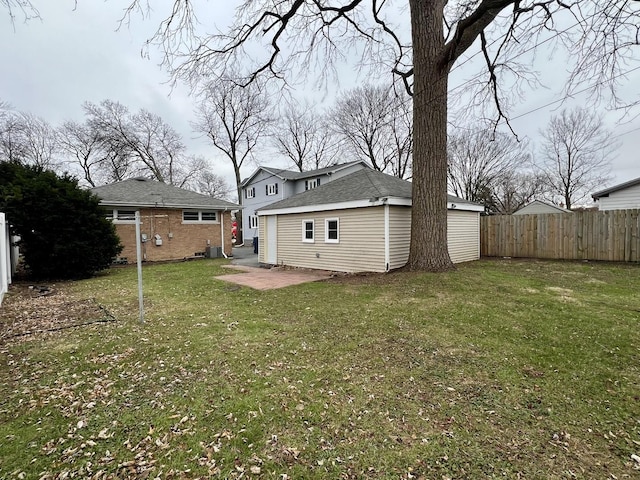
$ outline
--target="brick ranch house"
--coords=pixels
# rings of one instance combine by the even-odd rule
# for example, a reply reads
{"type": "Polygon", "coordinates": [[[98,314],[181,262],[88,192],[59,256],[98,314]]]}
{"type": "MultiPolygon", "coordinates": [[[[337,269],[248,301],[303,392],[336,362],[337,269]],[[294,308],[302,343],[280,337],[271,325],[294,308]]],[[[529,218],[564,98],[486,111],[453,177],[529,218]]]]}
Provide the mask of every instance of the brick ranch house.
{"type": "Polygon", "coordinates": [[[211,251],[232,255],[231,230],[231,211],[242,208],[236,204],[149,179],[140,177],[126,180],[103,186],[92,188],[91,192],[100,198],[100,204],[105,210],[105,215],[113,221],[124,248],[120,258],[121,262],[134,263],[136,258],[135,211],[140,211],[141,223],[142,255],[145,261],[177,260],[202,255],[210,247],[222,247],[220,251],[215,248],[211,251]]]}

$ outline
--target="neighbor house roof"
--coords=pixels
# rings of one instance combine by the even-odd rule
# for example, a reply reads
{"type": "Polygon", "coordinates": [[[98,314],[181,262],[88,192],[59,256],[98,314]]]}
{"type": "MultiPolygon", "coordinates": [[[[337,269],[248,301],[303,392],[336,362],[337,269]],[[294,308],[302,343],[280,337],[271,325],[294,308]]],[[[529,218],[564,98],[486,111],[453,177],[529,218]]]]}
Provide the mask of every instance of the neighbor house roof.
{"type": "Polygon", "coordinates": [[[360,164],[368,168],[372,168],[364,161],[360,160],[339,164],[335,164],[324,168],[301,172],[294,171],[285,169],[281,169],[267,166],[261,166],[242,182],[242,186],[244,186],[251,182],[256,175],[261,171],[265,171],[272,175],[280,178],[284,180],[298,180],[330,174],[336,172],[353,165],[360,164]]]}
{"type": "MultiPolygon", "coordinates": [[[[311,211],[330,207],[339,208],[347,208],[387,203],[411,206],[412,188],[411,182],[371,169],[362,169],[326,184],[263,207],[258,212],[263,213],[290,209],[311,211]]],[[[464,210],[484,211],[482,206],[451,195],[447,195],[448,207],[464,210]]]]}
{"type": "Polygon", "coordinates": [[[607,197],[611,193],[631,187],[635,186],[640,184],[640,177],[635,179],[619,184],[597,192],[591,195],[594,201],[595,201],[603,197],[607,197]]]}
{"type": "Polygon", "coordinates": [[[101,205],[118,206],[145,207],[192,208],[223,210],[242,208],[237,204],[205,195],[150,179],[139,177],[93,188],[90,191],[99,197],[101,205]]]}
{"type": "Polygon", "coordinates": [[[556,205],[539,200],[535,200],[515,211],[514,214],[518,214],[524,210],[528,210],[539,206],[558,213],[573,213],[572,211],[556,205]]]}

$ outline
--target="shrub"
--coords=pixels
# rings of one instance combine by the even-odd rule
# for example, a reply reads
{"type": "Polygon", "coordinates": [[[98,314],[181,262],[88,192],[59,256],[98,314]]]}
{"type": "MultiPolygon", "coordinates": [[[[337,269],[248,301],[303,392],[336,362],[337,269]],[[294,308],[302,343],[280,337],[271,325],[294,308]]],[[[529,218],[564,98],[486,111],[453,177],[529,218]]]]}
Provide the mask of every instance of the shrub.
{"type": "Polygon", "coordinates": [[[53,172],[37,167],[11,162],[0,163],[0,211],[4,211],[11,226],[11,232],[21,237],[19,244],[28,274],[38,279],[86,278],[109,266],[113,258],[121,252],[122,246],[111,222],[107,220],[99,206],[99,199],[91,193],[79,187],[76,179],[66,174],[59,176],[53,172]]]}

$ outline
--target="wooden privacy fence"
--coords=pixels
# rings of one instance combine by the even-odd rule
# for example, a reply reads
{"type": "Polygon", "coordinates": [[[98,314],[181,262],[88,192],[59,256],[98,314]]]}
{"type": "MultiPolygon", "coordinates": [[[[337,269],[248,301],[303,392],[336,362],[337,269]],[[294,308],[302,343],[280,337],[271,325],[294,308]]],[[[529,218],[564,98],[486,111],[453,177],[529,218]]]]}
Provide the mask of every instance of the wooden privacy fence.
{"type": "Polygon", "coordinates": [[[489,256],[589,260],[640,262],[640,209],[627,210],[593,211],[551,214],[509,215],[486,216],[481,218],[481,256],[489,256]]]}

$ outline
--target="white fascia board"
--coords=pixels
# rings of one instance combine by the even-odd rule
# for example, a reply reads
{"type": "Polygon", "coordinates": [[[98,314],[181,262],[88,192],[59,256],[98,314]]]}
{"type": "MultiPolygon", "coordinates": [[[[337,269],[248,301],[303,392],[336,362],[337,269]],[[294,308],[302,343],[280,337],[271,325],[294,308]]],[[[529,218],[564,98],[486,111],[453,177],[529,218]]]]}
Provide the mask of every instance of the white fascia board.
{"type": "Polygon", "coordinates": [[[385,203],[389,205],[400,206],[406,206],[411,207],[412,205],[412,201],[410,198],[392,197],[388,197],[386,202],[382,202],[385,203]]]}
{"type": "Polygon", "coordinates": [[[459,203],[447,202],[447,210],[455,210],[468,211],[479,212],[481,213],[485,211],[484,206],[465,203],[459,203]]]}
{"type": "Polygon", "coordinates": [[[258,210],[257,212],[257,216],[275,215],[299,213],[306,213],[324,211],[358,208],[368,207],[375,204],[368,200],[358,200],[356,201],[344,202],[328,204],[308,205],[309,206],[291,207],[278,209],[258,210]]]}
{"type": "MultiPolygon", "coordinates": [[[[389,205],[412,207],[412,200],[409,198],[395,197],[383,197],[373,201],[369,199],[335,203],[273,209],[258,210],[257,215],[259,216],[317,212],[322,211],[341,210],[355,208],[363,208],[376,206],[389,205]]],[[[450,210],[458,210],[465,211],[484,212],[484,207],[480,205],[475,205],[466,203],[456,204],[449,202],[446,207],[450,210]]]]}
{"type": "Polygon", "coordinates": [[[323,211],[340,210],[356,208],[362,208],[380,206],[387,204],[392,205],[411,206],[411,199],[395,197],[384,197],[382,198],[358,200],[346,202],[340,202],[328,204],[323,204],[275,209],[257,210],[257,216],[276,215],[299,213],[307,213],[323,211]]]}

